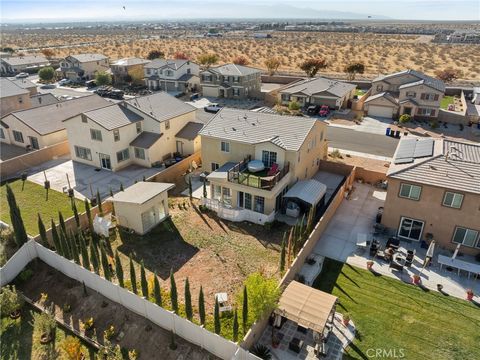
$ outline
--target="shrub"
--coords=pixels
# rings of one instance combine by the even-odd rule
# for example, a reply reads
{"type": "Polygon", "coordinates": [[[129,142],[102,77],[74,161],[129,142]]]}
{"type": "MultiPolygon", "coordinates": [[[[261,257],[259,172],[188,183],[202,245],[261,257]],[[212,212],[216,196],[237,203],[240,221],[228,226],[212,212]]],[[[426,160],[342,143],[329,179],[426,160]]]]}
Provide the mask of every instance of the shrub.
{"type": "Polygon", "coordinates": [[[97,73],[95,77],[95,83],[99,86],[106,85],[110,85],[112,82],[112,76],[109,74],[105,72],[99,72],[101,73],[97,73]]]}
{"type": "Polygon", "coordinates": [[[435,121],[431,121],[430,123],[430,127],[433,129],[435,129],[439,127],[438,123],[435,121]]]}
{"type": "Polygon", "coordinates": [[[68,336],[61,342],[61,347],[66,354],[67,358],[70,360],[80,360],[82,356],[81,348],[81,344],[80,340],[76,337],[72,336],[68,336]]]}
{"type": "Polygon", "coordinates": [[[20,293],[16,290],[15,286],[6,286],[1,289],[0,296],[0,308],[2,316],[6,316],[16,311],[21,309],[24,303],[24,300],[20,293]]]}
{"type": "Polygon", "coordinates": [[[51,67],[45,67],[41,69],[40,69],[38,73],[40,79],[45,82],[51,82],[55,77],[55,70],[51,67]]]}
{"type": "Polygon", "coordinates": [[[289,110],[299,110],[301,107],[299,103],[295,101],[290,101],[292,102],[289,102],[288,106],[289,110]]]}
{"type": "Polygon", "coordinates": [[[53,314],[53,306],[52,309],[46,312],[42,312],[40,313],[32,311],[33,323],[34,328],[34,332],[36,332],[40,335],[45,335],[48,337],[52,336],[56,327],[56,322],[55,318],[53,314]]]}
{"type": "Polygon", "coordinates": [[[91,317],[87,319],[83,322],[83,329],[86,331],[93,329],[94,325],[94,321],[93,317],[91,317]]]}
{"type": "Polygon", "coordinates": [[[104,337],[109,340],[112,339],[115,334],[115,329],[113,325],[110,325],[104,332],[104,337]]]}
{"type": "Polygon", "coordinates": [[[400,116],[399,121],[399,122],[403,124],[407,123],[411,120],[411,116],[408,114],[404,114],[400,116]]]}

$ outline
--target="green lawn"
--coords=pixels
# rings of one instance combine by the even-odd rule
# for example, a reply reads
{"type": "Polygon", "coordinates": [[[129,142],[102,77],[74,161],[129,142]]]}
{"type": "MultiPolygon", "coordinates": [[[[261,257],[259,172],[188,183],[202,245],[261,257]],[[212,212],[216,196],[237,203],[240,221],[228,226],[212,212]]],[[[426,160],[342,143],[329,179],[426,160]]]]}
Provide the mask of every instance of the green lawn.
{"type": "Polygon", "coordinates": [[[366,359],[373,349],[383,349],[387,352],[391,350],[389,358],[393,358],[394,350],[398,356],[403,351],[405,359],[480,359],[480,308],[466,301],[442,295],[435,291],[426,292],[415,286],[402,283],[398,280],[384,276],[375,276],[371,272],[326,258],[322,272],[315,282],[313,287],[332,293],[339,298],[338,312],[348,312],[356,326],[358,334],[354,342],[347,350],[346,359],[366,359]]]}
{"type": "MultiPolygon", "coordinates": [[[[48,200],[46,200],[46,190],[41,186],[26,180],[24,188],[22,192],[22,181],[18,180],[10,183],[10,185],[15,195],[17,203],[20,208],[23,220],[28,234],[33,236],[38,234],[37,213],[40,213],[46,227],[48,229],[51,217],[58,223],[58,212],[60,211],[66,219],[73,215],[70,198],[67,195],[50,189],[48,193],[48,200]]],[[[8,203],[6,197],[6,185],[0,186],[0,219],[7,223],[11,223],[10,219],[8,203]]],[[[84,212],[84,205],[82,201],[76,200],[77,209],[79,213],[84,212]]]]}
{"type": "Polygon", "coordinates": [[[365,90],[360,89],[356,89],[355,91],[355,95],[357,95],[359,97],[363,96],[366,92],[365,90]]]}
{"type": "Polygon", "coordinates": [[[441,101],[440,105],[441,109],[448,109],[448,105],[454,103],[454,97],[452,96],[444,96],[441,101]]]}
{"type": "MultiPolygon", "coordinates": [[[[52,343],[45,345],[40,344],[39,340],[33,330],[33,318],[30,312],[32,308],[26,305],[22,310],[22,315],[19,319],[13,320],[8,317],[1,319],[0,330],[1,335],[0,340],[0,359],[11,360],[16,359],[20,360],[25,359],[47,359],[46,354],[50,351],[54,352],[52,358],[66,360],[68,359],[65,352],[61,348],[61,344],[64,338],[68,335],[65,330],[57,326],[55,334],[55,339],[52,343]]],[[[82,350],[85,355],[85,359],[95,359],[96,350],[83,345],[82,350]]]]}

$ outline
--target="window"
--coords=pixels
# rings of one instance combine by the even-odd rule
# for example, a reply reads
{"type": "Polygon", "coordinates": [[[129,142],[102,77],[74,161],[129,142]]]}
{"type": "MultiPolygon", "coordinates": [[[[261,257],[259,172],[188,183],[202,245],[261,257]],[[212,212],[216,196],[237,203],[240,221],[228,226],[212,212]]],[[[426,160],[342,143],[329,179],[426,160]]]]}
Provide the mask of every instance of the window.
{"type": "Polygon", "coordinates": [[[213,199],[218,200],[222,199],[221,198],[221,190],[222,192],[221,186],[217,185],[214,185],[213,188],[213,199]]]}
{"type": "Polygon", "coordinates": [[[438,100],[439,95],[438,94],[430,93],[422,93],[421,98],[423,100],[431,101],[435,101],[438,100]]]}
{"type": "Polygon", "coordinates": [[[255,200],[254,211],[260,213],[264,214],[264,204],[265,200],[264,197],[259,196],[255,196],[255,200]]]}
{"type": "Polygon", "coordinates": [[[129,149],[127,148],[125,149],[120,151],[116,153],[117,157],[117,161],[120,162],[124,161],[128,159],[129,159],[129,149]]]}
{"type": "Polygon", "coordinates": [[[455,243],[458,243],[466,246],[473,247],[475,246],[480,247],[480,244],[477,243],[478,236],[479,232],[478,231],[456,226],[452,241],[455,243]]]}
{"type": "Polygon", "coordinates": [[[24,98],[20,97],[19,96],[18,101],[20,104],[23,103],[23,99],[24,98]]]}
{"type": "Polygon", "coordinates": [[[212,172],[217,170],[219,168],[219,164],[217,163],[211,163],[211,170],[212,172]]]}
{"type": "Polygon", "coordinates": [[[226,153],[230,152],[230,143],[222,141],[221,144],[221,151],[224,152],[228,152],[226,153]]]}
{"type": "Polygon", "coordinates": [[[252,208],[252,195],[248,193],[245,193],[244,196],[244,208],[247,209],[251,210],[252,208]]]}
{"type": "Polygon", "coordinates": [[[0,138],[5,139],[5,136],[3,128],[0,128],[0,138]]]}
{"type": "Polygon", "coordinates": [[[233,82],[238,83],[239,81],[239,77],[238,76],[234,76],[233,78],[233,82]]]}
{"type": "Polygon", "coordinates": [[[273,163],[276,163],[277,159],[277,154],[276,152],[264,151],[266,150],[262,151],[262,161],[267,168],[271,168],[273,163]]]}
{"type": "Polygon", "coordinates": [[[376,90],[380,92],[383,91],[383,85],[377,85],[376,90]]]}
{"type": "Polygon", "coordinates": [[[223,200],[224,204],[231,206],[231,193],[230,188],[227,188],[223,187],[222,190],[223,196],[223,200]]]}
{"type": "Polygon", "coordinates": [[[407,97],[415,98],[416,97],[416,93],[412,91],[407,91],[406,94],[407,97]]]}
{"type": "Polygon", "coordinates": [[[35,149],[39,149],[39,143],[37,138],[35,137],[33,137],[29,136],[29,140],[32,148],[35,149]]]}
{"type": "Polygon", "coordinates": [[[24,142],[23,135],[21,132],[14,130],[13,131],[14,140],[17,142],[23,143],[24,142]]]}
{"type": "Polygon", "coordinates": [[[419,186],[409,184],[405,184],[401,183],[400,191],[399,196],[401,197],[410,199],[415,200],[419,200],[420,198],[421,191],[421,187],[419,186]]]}
{"type": "Polygon", "coordinates": [[[166,130],[170,129],[170,122],[171,121],[167,120],[165,122],[165,128],[166,130]]]}
{"type": "Polygon", "coordinates": [[[233,88],[233,95],[235,96],[239,96],[240,94],[240,89],[238,88],[233,88]]]}
{"type": "Polygon", "coordinates": [[[444,206],[460,209],[462,205],[464,195],[462,194],[450,192],[446,192],[444,196],[443,203],[444,206]]]}
{"type": "Polygon", "coordinates": [[[323,131],[321,131],[320,136],[320,141],[323,141],[324,134],[323,131]]]}
{"type": "Polygon", "coordinates": [[[82,114],[81,117],[83,123],[87,123],[88,121],[86,116],[82,114]]]}
{"type": "Polygon", "coordinates": [[[116,142],[120,140],[120,137],[119,130],[115,130],[113,131],[114,141],[116,142]]]}
{"type": "Polygon", "coordinates": [[[435,116],[435,109],[422,108],[418,108],[417,113],[418,115],[429,116],[435,116]]]}
{"type": "Polygon", "coordinates": [[[136,130],[137,134],[141,132],[142,130],[142,126],[141,122],[137,122],[136,125],[136,130]]]}
{"type": "Polygon", "coordinates": [[[147,76],[148,75],[150,75],[151,71],[150,69],[146,69],[147,76]]]}
{"type": "Polygon", "coordinates": [[[92,129],[90,129],[91,137],[92,140],[101,141],[102,141],[102,134],[100,130],[92,129]]]}
{"type": "Polygon", "coordinates": [[[423,229],[424,223],[423,221],[416,220],[404,217],[401,218],[400,226],[398,232],[398,236],[407,239],[418,241],[420,240],[423,229]]]}
{"type": "Polygon", "coordinates": [[[145,160],[145,150],[143,148],[139,148],[135,147],[134,149],[135,157],[139,159],[145,160]]]}
{"type": "Polygon", "coordinates": [[[191,74],[191,70],[189,67],[187,70],[187,74],[191,74]]]}
{"type": "Polygon", "coordinates": [[[92,160],[91,151],[90,149],[74,145],[76,146],[74,146],[76,157],[77,157],[82,159],[91,161],[92,160]]]}
{"type": "Polygon", "coordinates": [[[290,101],[290,95],[288,94],[283,94],[281,95],[282,101],[290,101]]]}

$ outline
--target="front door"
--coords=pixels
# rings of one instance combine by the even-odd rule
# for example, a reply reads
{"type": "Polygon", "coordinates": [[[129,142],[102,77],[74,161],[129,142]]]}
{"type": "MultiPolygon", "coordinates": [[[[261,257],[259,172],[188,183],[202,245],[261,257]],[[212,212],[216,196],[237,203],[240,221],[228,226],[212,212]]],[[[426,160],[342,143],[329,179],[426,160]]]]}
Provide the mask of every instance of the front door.
{"type": "Polygon", "coordinates": [[[183,154],[183,142],[181,141],[176,141],[176,149],[177,153],[181,154],[182,156],[183,154]]]}
{"type": "Polygon", "coordinates": [[[29,136],[30,142],[31,147],[34,149],[39,149],[39,145],[38,140],[36,137],[33,137],[29,136]]]}
{"type": "Polygon", "coordinates": [[[101,168],[104,169],[111,170],[111,165],[110,156],[106,154],[99,153],[100,163],[101,168]]]}
{"type": "Polygon", "coordinates": [[[404,107],[403,115],[404,114],[411,115],[412,113],[412,108],[410,107],[404,107]]]}

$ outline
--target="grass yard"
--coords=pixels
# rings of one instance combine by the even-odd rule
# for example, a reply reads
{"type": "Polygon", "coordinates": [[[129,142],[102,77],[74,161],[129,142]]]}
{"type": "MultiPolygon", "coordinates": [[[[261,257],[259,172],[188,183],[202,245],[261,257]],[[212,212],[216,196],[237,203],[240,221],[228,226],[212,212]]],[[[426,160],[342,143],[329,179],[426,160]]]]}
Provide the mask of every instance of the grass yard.
{"type": "MultiPolygon", "coordinates": [[[[50,219],[54,219],[58,223],[58,212],[60,211],[66,220],[73,215],[70,198],[65,194],[50,189],[48,193],[48,200],[46,200],[46,190],[41,186],[30,181],[26,181],[22,192],[22,180],[17,180],[9,184],[14,192],[17,203],[21,211],[22,217],[28,234],[33,236],[38,234],[38,226],[37,213],[40,213],[46,227],[49,228],[50,219]]],[[[0,186],[0,218],[3,222],[10,223],[10,217],[8,204],[6,196],[6,185],[0,186]]],[[[79,214],[85,211],[83,202],[76,199],[76,204],[79,214]]]]}
{"type": "Polygon", "coordinates": [[[356,95],[360,98],[362,96],[366,93],[366,91],[361,89],[356,89],[355,91],[355,95],[356,95]]]}
{"type": "Polygon", "coordinates": [[[454,97],[452,96],[444,96],[441,101],[440,106],[441,109],[443,109],[447,110],[449,105],[454,103],[454,97]]]}
{"type": "MultiPolygon", "coordinates": [[[[27,305],[22,310],[22,316],[18,319],[14,320],[8,317],[1,319],[0,330],[1,335],[0,348],[0,359],[10,360],[15,359],[28,359],[37,360],[50,358],[65,360],[69,360],[66,354],[61,347],[61,343],[66,336],[71,334],[65,332],[61,327],[57,326],[55,333],[55,340],[51,343],[46,345],[42,345],[33,330],[33,318],[30,312],[33,308],[27,305]],[[48,352],[51,356],[47,357],[48,352]]],[[[95,359],[96,350],[83,344],[82,349],[86,359],[95,359]]]]}
{"type": "Polygon", "coordinates": [[[395,279],[384,276],[375,276],[371,272],[326,258],[322,272],[315,282],[314,287],[339,297],[338,311],[343,313],[348,312],[357,329],[357,338],[347,350],[346,359],[366,359],[372,356],[372,349],[384,349],[392,359],[395,350],[398,357],[403,348],[404,358],[409,360],[416,359],[480,359],[480,308],[466,301],[442,295],[432,291],[426,292],[417,287],[403,283],[395,279]]]}

